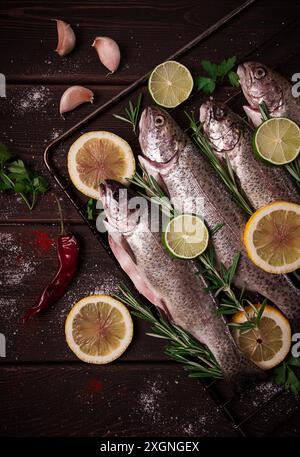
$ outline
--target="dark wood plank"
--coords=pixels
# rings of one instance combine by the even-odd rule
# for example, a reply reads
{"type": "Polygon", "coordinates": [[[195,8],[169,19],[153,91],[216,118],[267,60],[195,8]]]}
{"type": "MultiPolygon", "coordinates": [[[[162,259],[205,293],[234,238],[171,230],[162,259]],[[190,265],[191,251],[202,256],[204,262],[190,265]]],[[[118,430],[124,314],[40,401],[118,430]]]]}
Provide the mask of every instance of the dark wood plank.
{"type": "Polygon", "coordinates": [[[95,51],[90,46],[97,35],[113,37],[120,45],[122,53],[122,61],[120,70],[108,78],[114,84],[133,82],[139,76],[149,70],[232,10],[244,3],[240,0],[228,0],[224,2],[213,0],[204,9],[202,4],[195,0],[190,1],[182,0],[174,2],[165,0],[159,2],[143,1],[113,2],[108,1],[83,3],[79,1],[62,4],[58,2],[45,2],[38,4],[32,1],[18,2],[2,2],[0,12],[0,50],[2,57],[2,71],[9,81],[55,81],[107,83],[107,71],[100,63],[95,51]],[[54,18],[60,18],[72,23],[78,39],[78,43],[73,53],[62,59],[54,53],[57,42],[55,23],[50,20],[54,18]],[[9,41],[10,53],[4,52],[9,41]],[[169,24],[171,24],[174,32],[170,33],[169,24]],[[22,47],[18,44],[22,39],[22,47]]]}
{"type": "Polygon", "coordinates": [[[40,366],[34,365],[19,367],[4,367],[0,373],[0,409],[2,420],[0,436],[103,436],[107,437],[120,436],[237,436],[230,423],[211,399],[208,393],[198,381],[188,378],[185,373],[179,366],[154,364],[148,365],[132,365],[126,366],[115,364],[108,366],[68,365],[62,366],[54,365],[40,366]]]}
{"type": "MultiPolygon", "coordinates": [[[[71,230],[79,239],[81,248],[80,267],[78,274],[63,298],[54,306],[31,320],[25,326],[21,321],[25,311],[34,304],[37,298],[54,274],[57,266],[55,243],[56,236],[59,231],[59,226],[52,226],[30,225],[32,226],[0,227],[0,254],[1,264],[0,287],[1,292],[0,305],[0,332],[6,336],[7,344],[7,358],[0,358],[0,363],[5,363],[9,361],[64,361],[77,360],[65,342],[64,329],[65,320],[72,306],[81,298],[97,293],[112,294],[117,292],[119,284],[126,279],[121,271],[98,243],[88,228],[84,226],[72,226],[71,230]]],[[[165,360],[163,340],[146,336],[145,333],[150,331],[150,326],[138,319],[134,319],[134,339],[127,351],[123,356],[121,360],[165,360]]]]}
{"type": "MultiPolygon", "coordinates": [[[[0,98],[1,116],[1,123],[0,142],[6,144],[9,149],[26,162],[30,166],[37,170],[51,181],[51,190],[59,194],[58,188],[51,179],[44,166],[43,159],[43,153],[47,144],[99,106],[104,103],[121,90],[120,86],[91,86],[95,96],[95,101],[93,105],[87,104],[65,115],[65,120],[59,115],[59,102],[62,95],[68,86],[63,85],[59,86],[27,85],[7,86],[7,98],[0,98]]],[[[55,208],[55,201],[48,193],[39,201],[34,210],[30,213],[20,198],[9,192],[0,192],[0,219],[5,220],[43,219],[48,221],[57,220],[57,212],[55,208]]],[[[67,217],[82,222],[74,208],[66,201],[66,207],[67,217]]],[[[96,129],[103,129],[100,122],[96,129]]],[[[109,129],[108,124],[104,128],[109,129]]]]}

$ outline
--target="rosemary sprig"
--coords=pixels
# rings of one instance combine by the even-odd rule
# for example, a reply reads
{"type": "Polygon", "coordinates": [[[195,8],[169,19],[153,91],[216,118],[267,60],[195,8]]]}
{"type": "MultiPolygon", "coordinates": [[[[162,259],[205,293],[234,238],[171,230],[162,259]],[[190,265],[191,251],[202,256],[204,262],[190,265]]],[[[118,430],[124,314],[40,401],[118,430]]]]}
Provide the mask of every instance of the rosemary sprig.
{"type": "Polygon", "coordinates": [[[136,185],[139,189],[143,189],[144,192],[138,191],[138,194],[142,196],[148,200],[160,206],[162,212],[166,215],[170,217],[175,215],[175,210],[169,199],[165,194],[154,177],[150,175],[145,168],[141,166],[142,173],[136,172],[132,179],[128,179],[130,183],[136,185]]]}
{"type": "Polygon", "coordinates": [[[137,135],[136,129],[141,106],[142,98],[143,94],[141,92],[138,96],[137,101],[135,106],[130,99],[128,106],[125,110],[125,115],[123,116],[117,114],[113,114],[114,117],[118,119],[128,123],[132,125],[132,128],[135,135],[137,135]]]}
{"type": "MultiPolygon", "coordinates": [[[[208,282],[207,290],[220,298],[220,303],[216,312],[220,315],[231,315],[239,312],[243,312],[247,320],[242,323],[226,323],[230,327],[234,327],[239,329],[241,333],[245,333],[251,329],[257,328],[265,307],[265,300],[259,310],[250,301],[243,298],[243,290],[238,297],[232,286],[232,283],[237,270],[240,258],[240,254],[238,251],[234,257],[231,265],[228,269],[221,263],[219,268],[217,269],[215,251],[212,243],[205,252],[198,257],[198,261],[200,265],[199,274],[202,274],[208,282]],[[249,305],[253,312],[253,316],[247,313],[245,308],[245,304],[249,305]]],[[[215,228],[213,233],[216,233],[215,228]]]]}
{"type": "MultiPolygon", "coordinates": [[[[257,326],[258,322],[256,318],[248,316],[242,303],[242,296],[238,298],[235,293],[232,287],[232,281],[236,272],[239,263],[240,253],[237,253],[234,257],[232,265],[227,269],[222,263],[219,270],[216,265],[216,255],[212,243],[207,250],[197,258],[199,265],[199,274],[202,274],[209,283],[208,290],[213,292],[216,297],[222,293],[223,299],[218,309],[218,314],[233,314],[239,311],[244,311],[247,318],[247,322],[234,325],[242,331],[246,331],[257,326]]],[[[150,176],[144,168],[142,174],[137,173],[130,182],[136,185],[144,191],[138,193],[143,197],[160,206],[161,210],[169,217],[175,217],[176,211],[168,198],[153,176],[150,176]]],[[[219,224],[215,227],[211,230],[211,236],[221,229],[224,224],[219,224]]],[[[255,317],[257,313],[257,309],[253,306],[255,317]]]]}
{"type": "MultiPolygon", "coordinates": [[[[284,165],[285,168],[289,174],[293,177],[296,182],[296,184],[300,189],[300,164],[299,157],[298,157],[292,162],[284,165]]],[[[263,122],[271,118],[268,108],[265,102],[264,101],[259,104],[259,107],[261,115],[262,122],[263,122]]]]}
{"type": "Polygon", "coordinates": [[[200,148],[201,152],[205,155],[216,172],[230,192],[234,201],[238,204],[247,215],[252,215],[253,211],[252,207],[245,193],[238,186],[235,179],[235,176],[228,158],[226,158],[226,164],[222,164],[214,152],[205,136],[202,134],[201,127],[196,121],[193,113],[189,114],[186,111],[185,114],[189,120],[190,124],[189,128],[192,130],[192,137],[197,146],[200,148]]]}
{"type": "Polygon", "coordinates": [[[120,285],[121,297],[118,297],[132,309],[132,314],[143,320],[150,322],[152,333],[148,333],[149,336],[165,339],[169,343],[165,351],[169,358],[183,364],[185,369],[189,372],[189,377],[200,378],[211,378],[218,379],[222,378],[222,373],[212,353],[206,347],[196,340],[187,332],[173,324],[171,324],[160,315],[155,315],[149,307],[138,302],[134,297],[130,291],[125,285],[120,285]]]}

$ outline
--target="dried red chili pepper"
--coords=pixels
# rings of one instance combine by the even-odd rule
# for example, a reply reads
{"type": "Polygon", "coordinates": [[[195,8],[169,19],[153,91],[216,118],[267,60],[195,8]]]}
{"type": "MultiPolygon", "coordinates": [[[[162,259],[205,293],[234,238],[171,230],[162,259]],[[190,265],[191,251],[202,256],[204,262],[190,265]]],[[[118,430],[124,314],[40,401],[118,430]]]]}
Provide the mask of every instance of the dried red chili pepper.
{"type": "Polygon", "coordinates": [[[37,301],[26,313],[23,319],[24,323],[32,316],[46,309],[60,299],[64,294],[75,275],[77,270],[79,251],[79,245],[74,235],[72,234],[64,234],[64,230],[61,207],[57,199],[61,218],[62,234],[57,239],[57,252],[59,263],[58,271],[50,283],[45,289],[37,301]]]}

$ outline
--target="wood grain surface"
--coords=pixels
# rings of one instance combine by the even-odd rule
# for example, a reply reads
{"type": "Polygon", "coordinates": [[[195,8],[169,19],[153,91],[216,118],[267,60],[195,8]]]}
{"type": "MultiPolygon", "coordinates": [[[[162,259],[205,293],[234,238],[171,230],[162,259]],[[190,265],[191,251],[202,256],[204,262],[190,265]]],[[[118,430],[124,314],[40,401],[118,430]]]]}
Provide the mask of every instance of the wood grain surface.
{"type": "MultiPolygon", "coordinates": [[[[25,0],[0,2],[0,72],[7,77],[7,99],[0,98],[0,141],[51,181],[51,190],[39,200],[33,211],[29,212],[20,199],[9,193],[0,193],[0,332],[7,336],[7,358],[0,358],[0,436],[238,436],[238,432],[202,383],[188,377],[182,367],[166,359],[163,341],[146,336],[150,326],[138,320],[134,321],[134,341],[124,355],[113,365],[102,367],[85,365],[76,359],[65,344],[64,321],[73,304],[83,296],[94,293],[115,293],[124,276],[84,224],[76,211],[48,174],[43,162],[43,152],[47,144],[155,66],[222,17],[243,3],[239,0],[185,1],[83,1],[38,2],[25,0]],[[68,227],[78,236],[82,247],[79,273],[66,294],[56,305],[24,326],[20,322],[24,312],[34,301],[56,269],[55,239],[59,229],[58,218],[54,194],[60,197],[68,227]],[[91,44],[96,35],[109,35],[119,42],[122,54],[121,68],[113,75],[109,75],[101,65],[91,44]],[[60,96],[70,84],[83,84],[95,92],[94,106],[87,104],[61,118],[58,111],[60,96]],[[76,49],[68,56],[61,58],[53,51],[56,46],[56,27],[53,18],[59,18],[71,23],[78,39],[76,49]],[[39,237],[43,233],[50,242],[41,249],[39,237]]],[[[256,2],[218,30],[180,60],[189,67],[194,75],[201,74],[200,61],[205,58],[216,62],[236,54],[238,61],[257,59],[277,68],[288,78],[299,69],[300,46],[299,42],[300,2],[277,0],[262,0],[256,2]]],[[[237,395],[230,405],[238,422],[243,420],[253,410],[266,402],[267,406],[243,426],[251,436],[299,436],[300,420],[298,404],[290,394],[283,394],[268,404],[270,397],[280,393],[277,387],[268,382],[237,395]]],[[[129,99],[125,100],[96,118],[81,131],[100,129],[113,131],[128,140],[137,154],[139,146],[137,140],[125,124],[114,118],[112,114],[121,112],[129,99]]],[[[217,90],[216,98],[229,102],[240,114],[243,99],[238,89],[225,86],[217,90]]],[[[66,153],[75,135],[61,144],[55,153],[55,166],[67,184],[66,153]]],[[[198,93],[183,108],[196,112],[206,96],[198,93]]],[[[184,128],[187,124],[182,109],[172,113],[184,128]]],[[[151,101],[144,86],[130,96],[135,98],[140,91],[144,93],[144,107],[151,101]]],[[[74,192],[82,205],[87,201],[74,192]]],[[[219,393],[227,387],[220,384],[219,393]]]]}

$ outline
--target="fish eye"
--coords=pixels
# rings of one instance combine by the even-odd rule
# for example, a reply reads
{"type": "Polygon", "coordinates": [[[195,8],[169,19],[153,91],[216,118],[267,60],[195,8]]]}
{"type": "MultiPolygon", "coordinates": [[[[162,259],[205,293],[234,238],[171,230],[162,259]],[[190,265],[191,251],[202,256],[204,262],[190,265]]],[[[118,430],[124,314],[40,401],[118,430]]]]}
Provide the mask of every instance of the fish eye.
{"type": "Polygon", "coordinates": [[[160,127],[163,126],[163,125],[165,121],[164,117],[161,115],[159,115],[155,117],[155,125],[156,127],[160,127]]]}
{"type": "Polygon", "coordinates": [[[225,113],[225,109],[222,107],[216,106],[214,109],[214,115],[215,119],[220,120],[224,117],[225,113]]]}
{"type": "Polygon", "coordinates": [[[263,67],[259,67],[255,70],[254,75],[256,79],[260,79],[263,78],[266,74],[266,72],[264,68],[263,67]]]}

